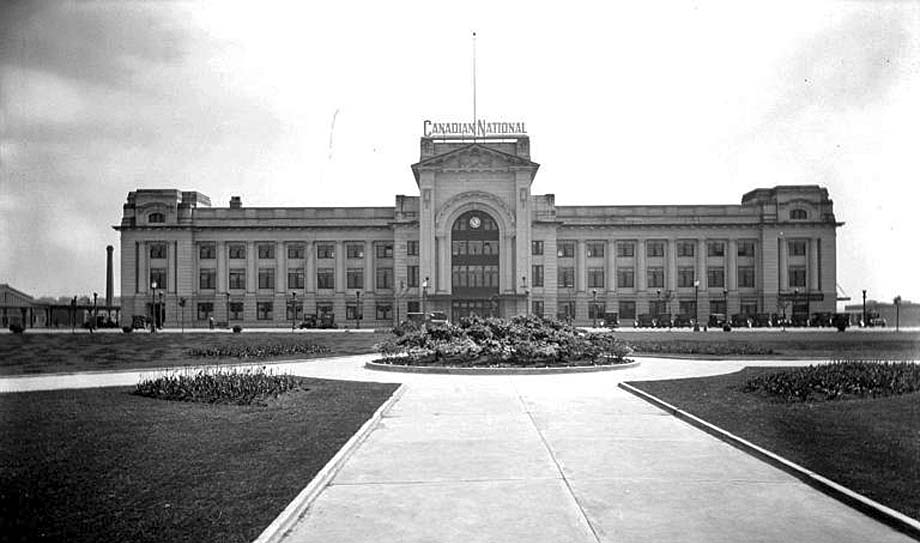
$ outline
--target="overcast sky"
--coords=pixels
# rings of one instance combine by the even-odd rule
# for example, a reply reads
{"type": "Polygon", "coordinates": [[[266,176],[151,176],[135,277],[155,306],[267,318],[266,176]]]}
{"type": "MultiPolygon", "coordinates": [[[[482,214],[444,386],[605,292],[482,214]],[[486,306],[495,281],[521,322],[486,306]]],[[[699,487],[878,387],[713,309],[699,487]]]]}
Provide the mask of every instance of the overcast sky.
{"type": "Polygon", "coordinates": [[[246,206],[393,206],[394,194],[418,194],[409,166],[417,160],[423,119],[469,120],[472,109],[472,31],[478,32],[478,110],[481,118],[526,121],[534,160],[542,164],[532,191],[556,194],[556,204],[737,204],[746,190],[783,184],[818,184],[829,189],[838,221],[838,283],[856,300],[865,287],[871,297],[890,301],[895,294],[920,302],[918,216],[920,212],[920,2],[724,2],[537,3],[429,2],[213,3],[7,2],[0,7],[0,280],[34,295],[104,292],[105,245],[119,246],[115,230],[127,192],[139,188],[174,188],[204,192],[220,207],[239,194],[246,206]]]}

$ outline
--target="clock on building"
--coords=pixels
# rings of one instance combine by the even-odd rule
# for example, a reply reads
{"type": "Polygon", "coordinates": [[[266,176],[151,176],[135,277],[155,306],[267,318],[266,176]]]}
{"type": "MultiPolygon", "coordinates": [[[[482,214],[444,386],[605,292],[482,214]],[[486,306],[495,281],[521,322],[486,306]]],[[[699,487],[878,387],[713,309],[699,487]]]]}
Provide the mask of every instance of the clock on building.
{"type": "Polygon", "coordinates": [[[481,219],[477,216],[472,216],[469,221],[469,224],[472,229],[477,229],[480,227],[481,223],[481,219]]]}

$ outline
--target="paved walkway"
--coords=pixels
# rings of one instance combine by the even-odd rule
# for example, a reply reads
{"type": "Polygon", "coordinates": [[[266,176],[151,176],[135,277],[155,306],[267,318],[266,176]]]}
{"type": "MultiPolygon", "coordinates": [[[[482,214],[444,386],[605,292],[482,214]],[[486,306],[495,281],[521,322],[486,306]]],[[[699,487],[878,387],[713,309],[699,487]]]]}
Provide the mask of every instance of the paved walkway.
{"type": "MultiPolygon", "coordinates": [[[[278,365],[303,376],[407,383],[406,392],[349,460],[285,539],[289,542],[435,542],[777,542],[781,541],[838,542],[892,542],[910,539],[816,491],[788,475],[676,419],[616,387],[618,381],[725,373],[753,363],[645,359],[638,368],[599,373],[537,376],[434,376],[374,372],[362,369],[366,356],[278,365]]],[[[139,372],[87,377],[73,376],[0,379],[0,390],[134,384],[139,372]]]]}

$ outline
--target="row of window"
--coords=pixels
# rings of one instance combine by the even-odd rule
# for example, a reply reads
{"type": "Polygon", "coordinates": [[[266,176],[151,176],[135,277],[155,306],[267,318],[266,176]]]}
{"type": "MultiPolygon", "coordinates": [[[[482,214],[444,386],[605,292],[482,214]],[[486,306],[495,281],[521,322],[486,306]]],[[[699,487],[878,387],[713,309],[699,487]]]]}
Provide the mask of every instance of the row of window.
{"type": "Polygon", "coordinates": [[[453,256],[474,256],[485,255],[490,256],[499,254],[499,240],[462,240],[460,241],[452,241],[451,246],[453,256]]]}
{"type": "Polygon", "coordinates": [[[454,265],[452,268],[452,284],[454,288],[493,288],[497,290],[499,286],[499,271],[497,265],[454,265]]]}
{"type": "MultiPolygon", "coordinates": [[[[257,288],[261,290],[274,290],[276,283],[275,268],[264,268],[258,270],[257,279],[257,288]]],[[[392,289],[394,285],[394,277],[393,268],[385,267],[376,269],[376,289],[392,289]]],[[[335,289],[335,274],[333,268],[318,268],[316,276],[318,289],[335,289]]],[[[228,271],[228,289],[233,290],[242,290],[246,288],[246,270],[234,268],[228,271]]],[[[217,273],[215,269],[200,269],[199,274],[199,290],[213,290],[217,288],[217,273]]],[[[346,272],[346,286],[350,289],[364,289],[364,268],[349,268],[346,272]]],[[[287,290],[304,289],[304,268],[288,269],[287,290]]],[[[165,285],[166,275],[166,270],[161,268],[151,268],[151,283],[155,282],[159,285],[165,285]]],[[[409,266],[409,286],[418,286],[418,266],[409,266]]]]}
{"type": "MultiPolygon", "coordinates": [[[[276,244],[270,243],[256,244],[257,259],[275,259],[276,244]]],[[[335,243],[318,243],[316,247],[316,257],[320,259],[331,259],[335,257],[335,243]]],[[[346,243],[346,259],[357,259],[364,258],[365,243],[346,243]]],[[[200,243],[199,247],[199,260],[211,260],[216,259],[216,243],[200,243]]],[[[228,244],[228,258],[233,259],[246,259],[246,245],[241,243],[228,244]]],[[[376,257],[380,259],[393,258],[393,243],[379,243],[374,245],[376,257]]],[[[287,244],[287,258],[292,260],[303,259],[305,254],[305,244],[287,244]]],[[[149,246],[150,259],[162,259],[167,257],[167,243],[154,243],[149,246]]],[[[407,241],[407,256],[418,256],[418,241],[407,241]]]]}
{"type": "MultiPolygon", "coordinates": [[[[619,301],[616,308],[620,322],[635,319],[637,315],[636,301],[619,301]]],[[[561,319],[575,319],[576,302],[572,300],[558,302],[557,317],[561,319]]],[[[649,302],[649,314],[653,316],[664,315],[670,315],[669,311],[674,309],[673,303],[669,305],[668,302],[654,300],[649,302]]],[[[588,318],[603,318],[607,310],[606,302],[599,302],[587,301],[588,318]]],[[[679,300],[676,314],[692,316],[697,315],[697,304],[695,300],[679,300]]],[[[757,301],[742,300],[739,313],[746,315],[755,315],[758,311],[758,305],[757,301]]],[[[710,305],[710,313],[727,314],[727,305],[725,300],[711,300],[710,305]]],[[[535,300],[532,304],[532,312],[541,317],[544,313],[544,301],[535,300]]]]}
{"type": "MultiPolygon", "coordinates": [[[[587,272],[587,288],[606,288],[604,267],[588,267],[587,272]]],[[[677,267],[677,287],[686,288],[696,286],[695,267],[677,267]]],[[[755,288],[755,270],[753,266],[738,266],[737,271],[739,288],[755,288]]],[[[575,288],[575,267],[560,267],[557,271],[557,287],[562,288],[575,288]]],[[[622,267],[617,269],[617,288],[635,288],[635,270],[631,267],[622,267]]],[[[648,288],[664,288],[665,276],[663,267],[647,267],[646,272],[648,288]]],[[[707,272],[708,288],[720,288],[725,286],[725,272],[723,267],[708,267],[707,272]]],[[[532,287],[544,287],[544,266],[535,264],[532,268],[532,287]]],[[[790,286],[794,287],[803,285],[793,284],[793,267],[790,267],[790,286]]]]}
{"type": "MultiPolygon", "coordinates": [[[[227,302],[225,312],[221,314],[231,321],[238,321],[243,320],[244,316],[245,303],[240,301],[227,302]]],[[[274,317],[275,302],[270,301],[256,302],[256,320],[273,321],[274,317]]],[[[303,302],[289,302],[284,303],[286,307],[286,320],[301,320],[303,316],[303,302]]],[[[197,307],[197,320],[206,321],[215,316],[214,302],[198,302],[197,307]]],[[[375,316],[377,320],[388,320],[392,318],[392,303],[376,303],[375,308],[375,316]]],[[[356,303],[348,303],[346,307],[346,320],[354,320],[359,315],[363,317],[363,303],[361,307],[356,303]]],[[[328,302],[317,302],[316,307],[316,315],[327,315],[333,313],[333,304],[328,302]]]]}
{"type": "MultiPolygon", "coordinates": [[[[646,256],[652,258],[664,256],[667,242],[663,240],[650,240],[645,242],[646,256]]],[[[617,241],[616,245],[617,257],[630,258],[635,256],[637,241],[617,241]]],[[[606,242],[602,241],[590,241],[585,243],[587,258],[604,257],[606,242]]],[[[694,257],[698,241],[678,241],[676,245],[678,257],[694,257]]],[[[560,241],[557,245],[557,256],[561,258],[571,258],[575,257],[576,241],[560,241]]],[[[738,240],[737,245],[737,257],[755,257],[755,242],[751,240],[738,240]]],[[[725,242],[719,241],[708,241],[707,246],[707,257],[725,257],[725,242]]],[[[544,241],[532,241],[532,255],[544,255],[544,241]]]]}

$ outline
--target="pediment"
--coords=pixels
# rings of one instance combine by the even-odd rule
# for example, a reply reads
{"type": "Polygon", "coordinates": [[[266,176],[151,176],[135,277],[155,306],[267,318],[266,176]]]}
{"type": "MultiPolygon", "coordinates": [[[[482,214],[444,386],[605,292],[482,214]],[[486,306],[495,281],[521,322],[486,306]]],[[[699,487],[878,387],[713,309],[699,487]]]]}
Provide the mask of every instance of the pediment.
{"type": "Polygon", "coordinates": [[[493,149],[483,145],[474,143],[447,153],[425,159],[411,166],[418,180],[418,171],[432,169],[441,171],[464,172],[495,171],[505,171],[510,168],[531,168],[535,171],[540,165],[527,159],[493,149]]]}

